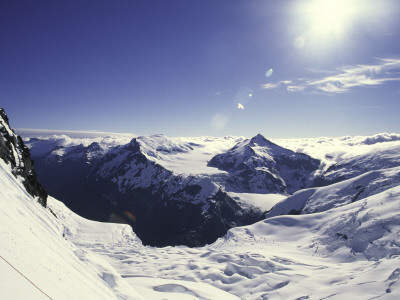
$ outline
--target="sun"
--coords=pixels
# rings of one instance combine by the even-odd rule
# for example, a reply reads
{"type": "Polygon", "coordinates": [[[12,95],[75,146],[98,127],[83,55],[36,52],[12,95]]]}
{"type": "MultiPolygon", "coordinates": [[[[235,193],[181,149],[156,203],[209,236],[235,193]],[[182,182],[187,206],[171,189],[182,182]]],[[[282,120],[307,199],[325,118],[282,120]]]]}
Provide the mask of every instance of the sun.
{"type": "Polygon", "coordinates": [[[357,12],[357,6],[354,0],[314,0],[307,3],[305,9],[305,15],[307,23],[309,23],[311,27],[311,31],[316,35],[337,35],[345,32],[351,24],[357,12]]]}

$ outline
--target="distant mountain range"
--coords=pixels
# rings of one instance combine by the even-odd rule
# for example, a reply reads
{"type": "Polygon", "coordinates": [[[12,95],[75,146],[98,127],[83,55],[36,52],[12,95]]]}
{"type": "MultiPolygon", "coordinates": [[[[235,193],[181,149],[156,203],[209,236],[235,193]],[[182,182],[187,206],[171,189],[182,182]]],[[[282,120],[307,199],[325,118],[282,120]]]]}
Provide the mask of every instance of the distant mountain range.
{"type": "Polygon", "coordinates": [[[270,141],[259,135],[252,138],[226,137],[170,138],[160,135],[130,139],[113,136],[71,138],[65,135],[25,139],[31,151],[10,127],[7,115],[0,108],[0,221],[2,281],[0,285],[4,298],[103,299],[149,299],[158,298],[175,299],[176,295],[207,299],[259,299],[274,298],[297,299],[369,299],[382,298],[398,299],[400,295],[399,241],[400,227],[399,207],[400,193],[400,134],[382,134],[370,137],[326,138],[270,141]],[[41,176],[76,209],[109,222],[103,223],[84,219],[47,194],[39,180],[41,176]],[[135,233],[140,234],[147,244],[162,245],[183,244],[193,246],[214,242],[199,248],[177,247],[145,247],[135,233]],[[30,155],[35,158],[35,169],[30,155]],[[41,173],[36,176],[37,165],[41,173]]]}
{"type": "Polygon", "coordinates": [[[94,142],[88,145],[78,144],[65,146],[57,139],[42,139],[32,138],[27,143],[31,149],[39,176],[50,193],[61,200],[77,213],[88,218],[101,221],[106,221],[111,219],[129,223],[145,244],[160,246],[182,244],[192,246],[198,246],[213,242],[230,228],[253,223],[264,218],[265,212],[259,208],[251,205],[243,206],[230,196],[227,191],[254,193],[289,193],[312,185],[314,172],[318,169],[320,162],[304,154],[294,152],[276,145],[259,135],[249,140],[238,138],[220,139],[217,143],[228,151],[213,156],[207,150],[218,154],[221,148],[210,146],[214,141],[209,138],[178,140],[159,135],[134,138],[127,144],[109,147],[100,142],[94,142]],[[197,168],[196,163],[191,165],[190,158],[199,154],[203,155],[202,173],[190,168],[197,168]],[[185,171],[175,167],[183,157],[187,157],[187,165],[185,171]],[[205,152],[209,155],[209,162],[204,160],[205,152]]]}
{"type": "MultiPolygon", "coordinates": [[[[134,138],[127,143],[125,138],[119,142],[109,137],[94,139],[72,139],[67,136],[55,136],[51,138],[31,138],[26,141],[31,151],[39,178],[50,194],[58,198],[79,215],[95,220],[129,223],[144,243],[155,246],[177,245],[200,246],[211,243],[226,233],[230,228],[250,224],[267,217],[279,214],[296,214],[316,211],[308,199],[298,200],[299,194],[310,195],[311,191],[320,191],[325,186],[353,178],[367,171],[398,165],[397,147],[380,151],[378,157],[375,151],[340,159],[336,161],[328,154],[319,159],[280,146],[259,134],[251,139],[236,137],[216,138],[210,137],[188,138],[171,138],[161,135],[134,138]],[[290,196],[269,211],[265,211],[259,206],[241,201],[235,195],[256,194],[280,194],[290,196]]],[[[346,190],[348,199],[342,203],[349,203],[350,199],[360,199],[366,191],[365,187],[357,185],[353,192],[346,190]]]]}

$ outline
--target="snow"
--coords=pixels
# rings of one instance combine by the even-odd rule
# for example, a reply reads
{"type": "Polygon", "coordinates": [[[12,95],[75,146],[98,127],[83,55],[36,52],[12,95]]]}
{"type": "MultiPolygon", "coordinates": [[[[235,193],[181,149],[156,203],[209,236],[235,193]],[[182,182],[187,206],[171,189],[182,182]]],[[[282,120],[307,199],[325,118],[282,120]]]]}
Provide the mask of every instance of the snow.
{"type": "Polygon", "coordinates": [[[240,137],[226,137],[222,138],[214,137],[198,137],[176,138],[172,138],[161,135],[146,137],[139,137],[138,140],[141,145],[144,152],[150,159],[158,163],[167,169],[172,171],[176,174],[186,175],[223,174],[228,173],[212,167],[208,167],[207,164],[215,155],[227,150],[234,146],[238,142],[244,139],[240,137]],[[156,148],[156,153],[153,152],[156,148]]]}
{"type": "Polygon", "coordinates": [[[286,195],[276,194],[263,194],[247,193],[243,193],[227,192],[230,197],[237,201],[240,205],[244,207],[249,206],[253,206],[258,207],[263,211],[270,211],[273,206],[288,197],[286,195]]]}
{"type": "Polygon", "coordinates": [[[24,141],[31,150],[32,156],[42,156],[48,154],[56,148],[56,152],[53,154],[62,156],[68,153],[69,148],[80,145],[86,147],[93,143],[97,143],[103,148],[109,148],[129,143],[132,138],[129,136],[122,136],[114,135],[116,136],[94,137],[87,137],[83,138],[81,137],[73,138],[64,134],[60,135],[55,135],[43,137],[38,136],[25,138],[24,141]]]}
{"type": "MultiPolygon", "coordinates": [[[[163,135],[154,135],[149,137],[143,136],[137,138],[145,155],[151,160],[156,162],[176,174],[185,175],[220,174],[226,174],[226,172],[207,166],[208,161],[214,156],[233,147],[236,143],[245,140],[241,137],[225,137],[221,138],[217,137],[167,137],[163,135]]],[[[40,131],[20,129],[15,131],[23,136],[24,140],[31,149],[32,156],[41,156],[49,153],[56,147],[68,148],[79,145],[88,146],[94,142],[105,148],[128,144],[137,135],[131,134],[121,134],[90,132],[69,132],[55,131],[59,134],[50,134],[54,131],[40,131]]],[[[67,150],[61,151],[57,149],[57,155],[63,155],[69,152],[67,150]]]]}
{"type": "Polygon", "coordinates": [[[330,209],[348,204],[379,193],[396,186],[400,185],[400,167],[389,168],[366,172],[356,177],[323,187],[306,189],[299,191],[276,204],[270,212],[265,216],[270,217],[280,215],[293,213],[312,213],[325,211],[330,209]]]}
{"type": "MultiPolygon", "coordinates": [[[[266,209],[278,203],[269,214],[279,207],[305,209],[308,214],[275,216],[252,225],[234,228],[214,243],[201,248],[175,247],[156,248],[144,246],[127,225],[95,222],[79,217],[54,198],[48,198],[48,206],[57,218],[26,193],[22,185],[11,173],[9,166],[0,159],[0,255],[53,299],[326,299],[400,299],[400,168],[397,164],[398,135],[382,134],[372,137],[304,139],[282,141],[278,144],[292,149],[301,149],[310,156],[324,159],[326,166],[335,163],[351,162],[350,166],[362,156],[367,160],[380,152],[383,161],[370,164],[371,169],[346,180],[325,187],[306,189],[284,199],[282,195],[230,194],[244,205],[256,204],[266,209]]],[[[220,146],[211,146],[212,138],[199,138],[195,145],[188,145],[194,139],[176,138],[169,145],[161,135],[155,142],[163,145],[162,151],[146,152],[148,156],[172,165],[180,160],[173,172],[191,172],[184,160],[198,150],[199,175],[208,170],[204,164],[208,158],[237,141],[230,137],[226,143],[219,137],[220,146]]],[[[44,299],[49,299],[0,257],[0,296],[9,299],[44,299]]]]}
{"type": "Polygon", "coordinates": [[[293,216],[282,216],[268,219],[249,226],[231,229],[226,236],[218,240],[213,244],[200,248],[174,247],[156,248],[143,246],[136,238],[117,238],[118,234],[109,234],[107,225],[95,228],[94,223],[75,216],[56,200],[50,199],[49,204],[71,230],[66,238],[78,246],[101,256],[133,287],[146,299],[236,299],[281,299],[324,299],[371,299],[375,297],[385,299],[397,299],[400,295],[400,244],[397,239],[400,234],[400,217],[398,213],[400,197],[400,187],[396,186],[357,202],[314,214],[293,216]]]}
{"type": "Polygon", "coordinates": [[[25,300],[28,294],[31,299],[47,299],[49,298],[27,280],[24,280],[22,275],[4,260],[1,257],[0,262],[0,288],[2,300],[3,299],[25,300]]]}
{"type": "MultiPolygon", "coordinates": [[[[142,136],[137,139],[148,158],[158,163],[176,174],[188,175],[207,174],[225,174],[227,173],[206,165],[211,158],[230,149],[238,143],[244,142],[246,138],[233,136],[223,137],[167,137],[163,135],[142,136]]],[[[398,154],[397,150],[400,145],[400,134],[392,133],[382,133],[373,136],[339,137],[334,138],[330,137],[286,139],[272,139],[270,140],[280,146],[299,153],[305,153],[324,162],[323,167],[357,156],[371,154],[394,149],[392,156],[398,154]]],[[[108,148],[129,143],[131,139],[138,136],[132,134],[97,132],[59,131],[24,129],[16,129],[17,133],[22,135],[30,148],[33,156],[39,156],[48,153],[58,145],[66,148],[78,145],[82,145],[86,147],[95,142],[104,147],[108,148]],[[36,138],[40,140],[31,140],[36,138]]],[[[267,155],[259,144],[256,135],[254,139],[255,149],[261,151],[260,155],[267,155]]],[[[244,151],[244,147],[238,147],[238,151],[244,151]]],[[[400,160],[399,155],[396,160],[400,160]]]]}
{"type": "MultiPolygon", "coordinates": [[[[182,280],[149,280],[144,273],[141,279],[126,278],[107,262],[107,257],[97,254],[100,249],[104,251],[111,247],[128,246],[128,255],[137,249],[144,249],[140,241],[128,225],[96,222],[87,220],[78,216],[65,207],[61,202],[49,197],[48,202],[49,210],[45,209],[25,191],[24,186],[11,175],[10,167],[0,160],[0,255],[0,281],[1,299],[130,299],[239,299],[205,283],[190,282],[182,280]]],[[[112,257],[124,257],[121,253],[113,252],[112,257]]]]}
{"type": "Polygon", "coordinates": [[[240,298],[204,283],[199,282],[167,279],[140,277],[126,277],[127,282],[131,284],[137,290],[147,299],[162,300],[187,300],[198,299],[202,300],[213,299],[239,300],[240,298]]]}
{"type": "Polygon", "coordinates": [[[1,298],[5,295],[14,295],[3,299],[14,299],[15,290],[18,286],[18,291],[15,297],[24,296],[19,299],[36,299],[49,299],[44,293],[53,299],[116,299],[121,296],[127,299],[142,299],[130,286],[118,284],[111,288],[99,275],[108,273],[113,275],[117,278],[121,277],[99,257],[78,255],[84,252],[62,237],[63,227],[60,220],[56,219],[49,210],[45,210],[41,205],[26,192],[22,184],[13,177],[9,166],[0,159],[0,232],[1,242],[0,246],[1,260],[1,298]]]}
{"type": "Polygon", "coordinates": [[[400,134],[381,133],[373,136],[339,137],[302,138],[294,139],[272,139],[273,142],[276,143],[282,147],[292,150],[292,151],[304,153],[323,161],[328,165],[342,161],[353,157],[370,153],[378,153],[387,149],[400,146],[400,134]]]}

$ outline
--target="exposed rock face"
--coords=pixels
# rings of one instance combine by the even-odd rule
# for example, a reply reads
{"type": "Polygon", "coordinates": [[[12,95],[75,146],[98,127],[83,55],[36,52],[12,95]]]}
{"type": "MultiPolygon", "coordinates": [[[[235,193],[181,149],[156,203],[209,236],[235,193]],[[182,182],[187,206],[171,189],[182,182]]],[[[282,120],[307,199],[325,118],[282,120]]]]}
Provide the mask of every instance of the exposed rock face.
{"type": "Polygon", "coordinates": [[[297,153],[279,146],[266,139],[260,134],[250,139],[239,143],[225,153],[217,155],[209,162],[209,166],[216,167],[229,173],[227,181],[227,189],[240,192],[263,193],[292,193],[300,189],[312,186],[313,178],[313,174],[319,167],[320,161],[302,153],[297,153]]]}
{"type": "Polygon", "coordinates": [[[13,174],[16,178],[21,177],[24,185],[28,193],[33,196],[38,198],[39,203],[46,207],[47,195],[46,191],[40,183],[38,182],[36,174],[33,167],[33,162],[31,159],[29,149],[24,144],[24,143],[19,135],[18,137],[10,127],[8,118],[3,108],[0,108],[0,158],[4,160],[6,163],[11,165],[13,174]]]}
{"type": "Polygon", "coordinates": [[[232,227],[254,223],[263,217],[263,213],[255,209],[243,209],[207,176],[177,175],[150,159],[137,139],[133,139],[129,144],[104,150],[97,142],[85,147],[81,145],[66,149],[56,145],[52,151],[35,158],[37,164],[39,175],[51,194],[62,201],[73,210],[84,217],[100,221],[126,222],[131,225],[144,244],[155,246],[177,245],[198,246],[214,242],[217,238],[222,236],[232,227]]]}
{"type": "Polygon", "coordinates": [[[209,165],[227,171],[215,176],[205,173],[194,175],[190,173],[175,173],[165,165],[160,165],[169,158],[164,154],[187,153],[193,150],[190,143],[177,143],[163,136],[143,137],[137,138],[124,145],[107,147],[103,144],[93,143],[87,146],[81,144],[73,146],[51,141],[33,139],[29,141],[35,159],[37,171],[41,180],[51,194],[62,201],[74,211],[87,218],[100,221],[125,222],[131,225],[144,244],[155,246],[177,245],[198,246],[214,242],[217,238],[223,236],[230,228],[253,223],[263,218],[264,212],[251,206],[241,206],[224,191],[231,191],[261,193],[290,193],[312,185],[313,173],[319,166],[319,161],[304,154],[296,153],[274,144],[259,135],[252,139],[241,142],[227,152],[216,156],[210,161],[209,165]]]}

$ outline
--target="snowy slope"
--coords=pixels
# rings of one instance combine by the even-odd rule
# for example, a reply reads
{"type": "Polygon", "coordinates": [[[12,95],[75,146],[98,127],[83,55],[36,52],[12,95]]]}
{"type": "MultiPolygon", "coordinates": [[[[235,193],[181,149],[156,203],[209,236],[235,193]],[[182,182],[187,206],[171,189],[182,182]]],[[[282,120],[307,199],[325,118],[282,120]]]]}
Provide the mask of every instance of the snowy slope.
{"type": "MultiPolygon", "coordinates": [[[[128,225],[96,222],[87,220],[73,213],[62,204],[49,196],[48,205],[51,210],[46,210],[34,199],[27,193],[21,183],[12,176],[10,167],[0,160],[0,235],[1,239],[0,248],[0,281],[1,299],[61,299],[201,299],[239,299],[234,296],[207,284],[178,280],[149,280],[148,273],[134,280],[125,279],[103,258],[91,250],[96,247],[105,249],[111,245],[128,247],[131,253],[145,249],[128,225]],[[87,243],[70,243],[78,237],[87,243]]],[[[118,257],[119,253],[112,253],[118,257]]]]}
{"type": "Polygon", "coordinates": [[[376,145],[368,147],[369,149],[363,153],[344,158],[337,162],[329,166],[327,170],[322,175],[320,181],[323,183],[331,183],[341,181],[345,179],[351,178],[372,170],[386,169],[400,166],[400,142],[387,142],[380,144],[378,148],[376,145]]]}
{"type": "MultiPolygon", "coordinates": [[[[326,150],[328,154],[324,155],[330,159],[326,159],[314,182],[317,187],[323,185],[325,187],[312,188],[299,191],[276,205],[266,216],[269,217],[285,214],[292,214],[320,212],[351,203],[381,192],[390,188],[400,185],[400,143],[397,139],[398,135],[381,134],[369,138],[363,137],[347,138],[343,140],[330,141],[320,139],[319,143],[331,145],[328,150],[324,144],[319,151],[326,150]],[[330,144],[336,143],[336,147],[330,144]]],[[[311,151],[318,145],[311,143],[307,151],[311,151]]]]}
{"type": "Polygon", "coordinates": [[[64,226],[70,229],[66,238],[81,247],[98,254],[108,261],[129,284],[149,299],[234,299],[233,296],[219,294],[221,289],[242,299],[398,299],[400,295],[400,243],[398,242],[400,233],[400,217],[398,213],[400,198],[400,187],[394,187],[359,201],[323,212],[306,215],[282,216],[271,218],[249,226],[231,229],[226,236],[218,240],[214,244],[200,248],[174,247],[155,248],[141,246],[137,239],[115,240],[108,238],[106,233],[85,224],[79,225],[80,231],[73,228],[82,222],[71,221],[71,216],[60,203],[51,201],[49,205],[66,222],[64,226]],[[219,290],[212,290],[202,284],[209,284],[219,290]],[[216,293],[211,296],[205,293],[216,293]]]}
{"type": "Polygon", "coordinates": [[[3,299],[64,299],[116,299],[120,297],[124,299],[142,299],[103,259],[75,246],[63,238],[63,224],[49,210],[45,210],[39,203],[28,194],[22,184],[13,177],[9,166],[0,159],[0,235],[1,239],[0,246],[1,259],[0,263],[1,273],[0,288],[3,299]],[[116,284],[110,284],[112,280],[116,284]]]}
{"type": "MultiPolygon", "coordinates": [[[[251,255],[247,260],[257,259],[254,269],[246,268],[246,259],[232,265],[229,269],[231,273],[250,278],[263,284],[265,289],[271,289],[266,295],[270,299],[305,299],[320,299],[324,298],[337,299],[397,299],[400,294],[400,245],[399,241],[400,227],[400,217],[398,213],[400,198],[400,187],[396,187],[354,203],[324,212],[307,215],[274,217],[250,226],[230,230],[226,237],[217,241],[212,248],[229,250],[250,251],[251,255]],[[268,267],[269,274],[259,270],[268,267]]],[[[258,299],[254,295],[245,299],[258,299]]]]}
{"type": "MultiPolygon", "coordinates": [[[[72,242],[86,253],[92,255],[95,253],[103,254],[105,251],[108,255],[102,257],[108,260],[122,261],[130,255],[132,260],[128,264],[133,264],[135,260],[141,260],[140,253],[149,251],[153,251],[157,252],[157,248],[144,247],[141,242],[132,232],[129,226],[106,223],[101,223],[90,221],[80,217],[72,212],[60,202],[50,197],[49,205],[63,224],[65,238],[72,242]],[[124,252],[120,251],[124,248],[124,252]]],[[[137,273],[134,277],[130,277],[123,273],[120,273],[126,283],[127,282],[146,299],[238,299],[238,298],[224,291],[204,283],[185,280],[178,278],[172,278],[168,279],[158,278],[156,273],[144,271],[137,273]]],[[[174,263],[174,257],[171,256],[171,267],[174,263]]],[[[141,263],[145,263],[144,259],[141,263]]]]}
{"type": "Polygon", "coordinates": [[[312,188],[299,191],[278,203],[266,215],[267,218],[278,215],[291,214],[303,214],[319,212],[328,210],[332,208],[341,206],[355,202],[370,196],[400,185],[400,167],[395,167],[381,170],[370,171],[356,177],[327,186],[318,188],[312,188]]]}

